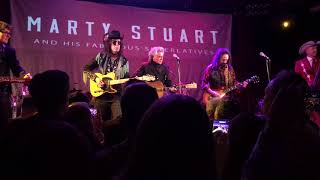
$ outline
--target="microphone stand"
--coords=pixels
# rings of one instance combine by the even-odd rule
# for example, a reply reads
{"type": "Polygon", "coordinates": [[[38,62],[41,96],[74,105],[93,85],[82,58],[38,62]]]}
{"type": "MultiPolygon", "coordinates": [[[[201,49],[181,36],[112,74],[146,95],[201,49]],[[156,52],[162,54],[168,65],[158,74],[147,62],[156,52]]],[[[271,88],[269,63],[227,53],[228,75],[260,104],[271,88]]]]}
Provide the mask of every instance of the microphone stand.
{"type": "Polygon", "coordinates": [[[270,70],[271,60],[268,58],[267,57],[265,63],[266,61],[266,67],[268,79],[269,83],[270,81],[270,70]]]}
{"type": "Polygon", "coordinates": [[[182,94],[182,90],[181,83],[182,85],[181,80],[180,63],[182,61],[178,58],[176,58],[177,62],[177,66],[178,76],[178,84],[179,94],[182,94]]]}

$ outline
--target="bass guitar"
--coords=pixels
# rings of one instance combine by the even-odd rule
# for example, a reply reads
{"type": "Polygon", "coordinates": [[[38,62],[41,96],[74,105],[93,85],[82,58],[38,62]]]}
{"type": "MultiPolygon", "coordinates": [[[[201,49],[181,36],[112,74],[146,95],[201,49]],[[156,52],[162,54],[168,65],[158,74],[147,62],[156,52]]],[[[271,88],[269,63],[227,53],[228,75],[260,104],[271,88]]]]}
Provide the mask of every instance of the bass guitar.
{"type": "Polygon", "coordinates": [[[86,72],[90,78],[91,76],[97,77],[103,81],[104,85],[103,87],[99,87],[97,82],[93,81],[91,77],[90,80],[90,92],[93,97],[98,97],[104,94],[105,93],[115,93],[118,91],[111,86],[114,85],[125,83],[131,79],[136,79],[144,81],[154,81],[155,79],[155,77],[150,75],[146,75],[139,77],[130,78],[120,79],[115,80],[115,73],[113,72],[107,73],[109,74],[104,75],[100,73],[94,73],[94,76],[92,73],[86,72]]]}

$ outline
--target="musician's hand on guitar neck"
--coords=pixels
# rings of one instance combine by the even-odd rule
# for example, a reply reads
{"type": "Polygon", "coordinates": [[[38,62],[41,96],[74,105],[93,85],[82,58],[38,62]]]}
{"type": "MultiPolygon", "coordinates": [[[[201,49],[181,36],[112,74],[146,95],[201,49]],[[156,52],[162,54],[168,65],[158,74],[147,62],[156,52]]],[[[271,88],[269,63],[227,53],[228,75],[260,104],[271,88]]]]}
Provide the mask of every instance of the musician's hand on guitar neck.
{"type": "Polygon", "coordinates": [[[218,94],[220,95],[217,97],[222,98],[227,94],[224,93],[220,93],[222,94],[218,94]]]}

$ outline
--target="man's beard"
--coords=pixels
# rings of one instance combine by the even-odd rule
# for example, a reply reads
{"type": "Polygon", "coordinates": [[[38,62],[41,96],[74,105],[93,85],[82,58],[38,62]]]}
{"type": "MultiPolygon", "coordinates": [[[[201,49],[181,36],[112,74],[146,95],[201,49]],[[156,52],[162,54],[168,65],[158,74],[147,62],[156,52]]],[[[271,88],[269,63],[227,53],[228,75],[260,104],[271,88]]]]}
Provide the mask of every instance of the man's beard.
{"type": "Polygon", "coordinates": [[[219,65],[219,69],[225,69],[229,66],[228,65],[227,63],[222,63],[220,64],[219,65]]]}

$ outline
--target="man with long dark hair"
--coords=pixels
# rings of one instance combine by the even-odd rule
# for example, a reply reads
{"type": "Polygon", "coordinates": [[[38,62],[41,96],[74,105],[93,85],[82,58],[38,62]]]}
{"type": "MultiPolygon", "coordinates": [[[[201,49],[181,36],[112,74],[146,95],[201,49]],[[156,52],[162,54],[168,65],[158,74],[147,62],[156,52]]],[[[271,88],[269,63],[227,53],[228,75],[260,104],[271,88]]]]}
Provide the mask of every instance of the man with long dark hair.
{"type": "MultiPolygon", "coordinates": [[[[219,48],[216,52],[210,64],[206,67],[202,81],[202,88],[204,91],[203,102],[206,106],[207,113],[212,119],[215,112],[216,107],[221,99],[225,98],[229,98],[234,99],[232,92],[228,93],[226,97],[224,93],[223,93],[225,89],[227,89],[237,84],[235,73],[233,68],[231,64],[231,55],[228,49],[224,48],[219,48]]],[[[243,82],[243,87],[246,87],[247,83],[243,82]]]]}
{"type": "MultiPolygon", "coordinates": [[[[123,38],[118,30],[114,30],[105,34],[103,40],[105,47],[103,51],[98,53],[94,59],[90,63],[85,66],[84,71],[87,72],[92,72],[97,69],[101,74],[105,75],[109,73],[115,73],[115,79],[121,79],[129,77],[129,63],[127,59],[122,55],[123,45],[123,38]]],[[[118,91],[115,93],[105,93],[100,96],[95,98],[94,101],[95,108],[97,108],[99,114],[104,122],[117,119],[121,116],[120,99],[121,90],[121,86],[113,86],[118,91]]],[[[89,78],[97,83],[98,86],[101,87],[105,86],[105,82],[100,78],[94,74],[90,73],[89,78]]]]}

